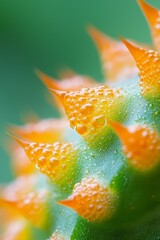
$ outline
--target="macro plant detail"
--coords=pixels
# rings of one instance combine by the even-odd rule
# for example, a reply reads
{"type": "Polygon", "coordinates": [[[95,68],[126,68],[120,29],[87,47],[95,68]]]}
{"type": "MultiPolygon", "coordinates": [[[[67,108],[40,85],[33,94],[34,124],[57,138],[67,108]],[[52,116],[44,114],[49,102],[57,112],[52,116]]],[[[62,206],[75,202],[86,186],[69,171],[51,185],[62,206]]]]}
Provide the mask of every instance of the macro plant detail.
{"type": "Polygon", "coordinates": [[[19,240],[38,239],[61,240],[98,240],[127,240],[144,239],[153,240],[160,239],[160,95],[160,37],[160,11],[148,4],[143,0],[137,0],[149,23],[153,41],[153,47],[136,43],[121,37],[120,42],[113,39],[91,26],[87,29],[89,33],[99,51],[105,78],[104,84],[100,84],[90,77],[86,76],[81,76],[72,71],[65,72],[60,81],[49,76],[36,69],[37,75],[48,89],[63,117],[57,119],[48,119],[32,122],[22,126],[10,126],[8,133],[11,138],[10,151],[13,169],[16,177],[14,181],[0,189],[0,214],[3,220],[1,240],[19,240]]]}

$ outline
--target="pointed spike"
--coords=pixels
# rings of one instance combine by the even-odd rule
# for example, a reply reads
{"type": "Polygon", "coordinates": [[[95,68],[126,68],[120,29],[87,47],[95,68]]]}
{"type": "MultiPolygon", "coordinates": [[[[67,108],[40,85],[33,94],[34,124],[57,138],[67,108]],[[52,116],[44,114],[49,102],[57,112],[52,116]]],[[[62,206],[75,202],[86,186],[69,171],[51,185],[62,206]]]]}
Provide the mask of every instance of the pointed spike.
{"type": "Polygon", "coordinates": [[[58,201],[58,204],[66,206],[74,209],[76,207],[76,203],[75,199],[68,198],[68,199],[58,201]]]}
{"type": "Polygon", "coordinates": [[[57,97],[56,94],[56,89],[57,91],[62,89],[61,88],[61,87],[58,81],[41,72],[40,70],[36,70],[36,75],[41,79],[44,84],[48,89],[49,91],[53,93],[53,89],[55,90],[53,96],[55,102],[59,110],[60,108],[60,111],[62,107],[61,104],[61,100],[58,95],[57,97]],[[52,92],[51,90],[52,88],[52,92]]]}
{"type": "Polygon", "coordinates": [[[114,197],[115,197],[112,191],[108,188],[104,186],[95,179],[93,178],[84,178],[81,182],[76,184],[71,195],[68,199],[59,201],[58,203],[71,208],[75,210],[79,215],[92,222],[97,221],[102,221],[105,219],[110,217],[114,210],[114,206],[113,201],[114,203],[114,197]]]}
{"type": "Polygon", "coordinates": [[[108,124],[112,127],[119,137],[122,139],[126,137],[128,137],[128,132],[126,128],[127,127],[125,127],[117,122],[114,122],[110,120],[107,120],[108,124]]]}
{"type": "Polygon", "coordinates": [[[147,19],[150,26],[150,27],[152,34],[153,41],[157,50],[160,51],[160,26],[159,28],[160,24],[160,10],[157,9],[153,7],[147,3],[143,0],[138,0],[138,2],[141,8],[144,13],[145,17],[146,15],[146,19],[147,19]]]}
{"type": "Polygon", "coordinates": [[[51,93],[54,98],[57,105],[59,109],[63,112],[63,101],[65,96],[67,92],[68,91],[62,91],[54,89],[48,89],[51,93]]]}
{"type": "Polygon", "coordinates": [[[29,160],[24,151],[25,151],[31,147],[34,143],[33,143],[30,141],[23,140],[22,138],[12,135],[14,134],[7,133],[10,137],[16,141],[20,146],[14,145],[13,146],[15,151],[12,154],[12,159],[15,159],[12,162],[13,167],[17,175],[24,173],[26,174],[30,174],[35,172],[35,170],[34,166],[29,160]]]}
{"type": "Polygon", "coordinates": [[[141,92],[144,96],[153,98],[154,97],[158,97],[160,94],[160,81],[159,83],[160,75],[160,53],[156,52],[152,50],[148,50],[148,51],[142,48],[140,48],[132,44],[126,40],[124,39],[122,39],[123,42],[129,50],[136,62],[137,66],[139,70],[140,80],[139,84],[141,88],[141,92]]]}
{"type": "Polygon", "coordinates": [[[125,39],[121,37],[120,38],[121,40],[128,49],[130,53],[131,53],[135,60],[139,57],[139,53],[140,54],[144,51],[140,48],[139,48],[130,42],[125,39]]]}
{"type": "Polygon", "coordinates": [[[61,89],[59,89],[59,85],[58,81],[49,76],[45,74],[39,70],[38,69],[34,72],[36,72],[36,74],[39,78],[44,84],[48,89],[53,88],[59,90],[61,89]]]}
{"type": "Polygon", "coordinates": [[[7,142],[5,146],[7,152],[10,156],[10,163],[12,167],[12,169],[15,175],[18,176],[22,174],[27,174],[25,175],[31,174],[35,172],[35,168],[34,166],[29,160],[24,151],[24,149],[29,143],[30,145],[30,141],[26,140],[24,136],[20,136],[20,138],[18,132],[19,131],[13,130],[18,127],[14,125],[11,125],[7,127],[8,130],[4,132],[12,139],[8,141],[7,142]],[[9,146],[8,144],[9,141],[9,146]]]}
{"type": "Polygon", "coordinates": [[[11,133],[10,133],[6,131],[6,134],[16,141],[16,142],[22,146],[22,148],[28,147],[27,146],[31,143],[27,141],[22,139],[22,138],[16,136],[11,133]]]}
{"type": "Polygon", "coordinates": [[[86,141],[91,141],[89,142],[95,141],[95,136],[99,136],[99,134],[103,132],[106,128],[106,117],[114,117],[119,109],[119,108],[123,107],[124,96],[124,92],[119,89],[112,89],[106,86],[98,86],[94,88],[85,88],[79,91],[72,91],[68,92],[63,95],[63,105],[65,109],[67,115],[70,122],[70,126],[75,129],[78,133],[84,137],[86,141]]]}
{"type": "Polygon", "coordinates": [[[96,45],[100,53],[100,56],[102,61],[104,73],[106,77],[110,81],[123,80],[127,79],[136,75],[137,71],[135,64],[133,60],[123,45],[120,41],[115,40],[99,31],[94,27],[93,28],[92,26],[88,28],[88,31],[96,45]]]}
{"type": "Polygon", "coordinates": [[[65,131],[67,127],[67,123],[65,119],[54,119],[50,118],[52,119],[47,119],[41,120],[35,123],[36,122],[31,122],[27,124],[22,126],[10,125],[9,130],[15,134],[21,136],[21,137],[30,141],[40,142],[47,143],[52,143],[56,141],[62,140],[63,136],[63,132],[65,131]]]}
{"type": "Polygon", "coordinates": [[[99,50],[99,51],[103,51],[105,47],[106,48],[109,47],[110,44],[113,40],[106,35],[101,32],[93,26],[90,25],[87,29],[94,42],[95,42],[99,50]]]}
{"type": "Polygon", "coordinates": [[[56,103],[61,111],[63,112],[63,106],[64,98],[67,92],[68,91],[62,91],[54,89],[48,89],[51,93],[54,98],[56,103]]]}
{"type": "Polygon", "coordinates": [[[53,144],[37,143],[33,142],[28,146],[24,149],[27,155],[31,161],[35,164],[37,169],[48,176],[50,178],[55,182],[61,184],[72,176],[72,172],[76,164],[76,154],[77,156],[76,150],[73,149],[73,145],[70,143],[62,143],[56,142],[53,144]]]}
{"type": "MultiPolygon", "coordinates": [[[[61,91],[76,90],[78,90],[82,88],[83,87],[90,87],[96,85],[96,82],[91,78],[87,76],[83,76],[79,75],[72,71],[68,71],[68,75],[71,75],[66,78],[64,78],[60,81],[54,79],[45,74],[38,70],[36,70],[36,73],[37,75],[47,87],[49,89],[53,89],[61,91]]],[[[67,76],[67,73],[66,74],[67,76]]]]}
{"type": "Polygon", "coordinates": [[[156,25],[156,20],[157,20],[159,13],[158,15],[158,10],[147,3],[143,0],[137,0],[140,6],[144,12],[144,14],[145,14],[150,25],[153,26],[155,23],[156,25]]]}
{"type": "Polygon", "coordinates": [[[13,133],[13,134],[17,136],[17,135],[22,137],[23,139],[23,131],[21,127],[17,125],[11,124],[8,126],[8,131],[13,133]]]}
{"type": "Polygon", "coordinates": [[[39,77],[44,83],[47,87],[48,89],[53,95],[55,101],[58,106],[58,107],[63,113],[62,108],[63,104],[62,102],[64,93],[70,90],[78,90],[83,88],[84,87],[89,87],[97,85],[97,83],[91,78],[87,76],[83,76],[75,74],[70,77],[71,78],[63,79],[60,81],[55,80],[38,70],[36,70],[36,73],[39,77]]]}
{"type": "Polygon", "coordinates": [[[150,128],[145,126],[143,126],[137,125],[139,126],[126,127],[122,125],[119,123],[111,121],[107,121],[115,131],[119,137],[122,143],[123,150],[127,157],[131,165],[135,167],[137,169],[142,171],[144,170],[148,170],[153,167],[158,163],[160,152],[160,138],[156,132],[150,128]]]}

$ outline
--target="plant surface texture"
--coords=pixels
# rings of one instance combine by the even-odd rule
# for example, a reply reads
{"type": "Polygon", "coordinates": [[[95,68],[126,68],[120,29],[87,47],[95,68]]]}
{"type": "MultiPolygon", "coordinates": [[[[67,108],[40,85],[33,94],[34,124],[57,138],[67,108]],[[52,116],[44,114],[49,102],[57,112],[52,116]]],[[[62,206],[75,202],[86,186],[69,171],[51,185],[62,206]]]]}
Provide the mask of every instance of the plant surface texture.
{"type": "Polygon", "coordinates": [[[35,72],[48,89],[62,115],[61,119],[47,119],[30,122],[23,126],[10,126],[8,131],[13,141],[9,144],[13,169],[16,177],[14,181],[0,189],[0,216],[3,220],[1,228],[1,240],[70,240],[155,240],[160,239],[160,52],[160,11],[142,0],[138,2],[149,24],[153,41],[153,46],[144,45],[122,38],[118,41],[104,34],[92,26],[87,29],[99,52],[106,81],[102,85],[87,76],[81,76],[71,71],[63,73],[62,79],[58,81],[38,70],[35,72]]]}

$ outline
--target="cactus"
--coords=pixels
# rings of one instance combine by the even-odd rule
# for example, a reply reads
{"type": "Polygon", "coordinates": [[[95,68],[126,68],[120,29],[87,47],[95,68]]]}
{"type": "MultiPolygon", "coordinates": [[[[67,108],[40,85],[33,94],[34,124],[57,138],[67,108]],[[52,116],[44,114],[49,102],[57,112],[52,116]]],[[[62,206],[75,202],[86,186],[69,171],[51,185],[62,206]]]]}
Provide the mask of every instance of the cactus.
{"type": "Polygon", "coordinates": [[[79,75],[73,72],[65,72],[60,82],[37,70],[36,74],[48,88],[62,115],[62,119],[48,119],[29,123],[24,126],[10,126],[9,135],[13,138],[11,154],[13,168],[17,179],[6,187],[2,187],[0,199],[1,205],[0,213],[3,218],[2,233],[2,240],[26,240],[30,239],[71,240],[126,240],[144,239],[153,240],[160,239],[160,114],[160,52],[160,24],[159,11],[148,4],[143,0],[137,0],[149,23],[155,48],[149,46],[135,43],[121,38],[120,42],[107,36],[91,26],[88,30],[95,44],[99,51],[105,76],[108,80],[103,84],[99,84],[89,77],[79,75]]]}

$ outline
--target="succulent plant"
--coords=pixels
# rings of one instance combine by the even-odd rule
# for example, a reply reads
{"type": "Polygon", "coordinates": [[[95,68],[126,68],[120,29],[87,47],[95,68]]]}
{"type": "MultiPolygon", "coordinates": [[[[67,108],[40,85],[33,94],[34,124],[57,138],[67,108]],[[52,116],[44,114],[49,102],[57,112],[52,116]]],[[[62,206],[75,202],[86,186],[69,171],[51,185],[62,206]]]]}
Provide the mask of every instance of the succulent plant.
{"type": "Polygon", "coordinates": [[[26,124],[25,126],[10,126],[11,136],[14,140],[11,147],[11,155],[13,167],[16,177],[15,181],[6,186],[1,188],[1,196],[0,200],[1,206],[0,214],[3,219],[2,230],[2,240],[18,240],[39,239],[62,240],[91,240],[136,240],[153,240],[160,239],[160,52],[160,11],[143,1],[138,1],[149,23],[154,43],[154,47],[131,42],[122,38],[120,42],[113,39],[100,32],[94,27],[89,27],[89,33],[93,39],[99,51],[106,80],[104,84],[100,84],[89,77],[79,75],[73,72],[66,72],[60,82],[37,70],[37,74],[50,91],[62,115],[62,119],[47,119],[26,124]]]}

